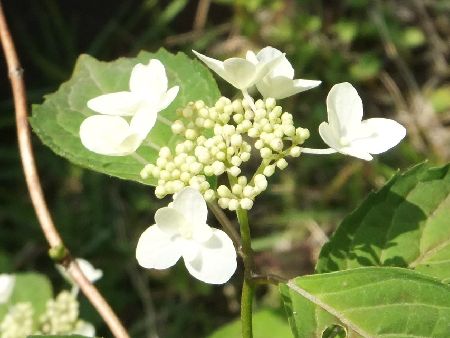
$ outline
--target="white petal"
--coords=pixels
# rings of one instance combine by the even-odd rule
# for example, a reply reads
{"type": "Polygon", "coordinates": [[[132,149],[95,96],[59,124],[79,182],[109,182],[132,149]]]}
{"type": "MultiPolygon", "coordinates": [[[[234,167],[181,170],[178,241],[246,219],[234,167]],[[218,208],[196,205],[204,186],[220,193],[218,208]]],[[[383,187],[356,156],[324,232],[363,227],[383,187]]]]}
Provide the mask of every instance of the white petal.
{"type": "Polygon", "coordinates": [[[361,126],[363,135],[367,135],[367,137],[354,140],[351,142],[352,146],[361,149],[365,149],[368,153],[375,154],[380,154],[397,145],[406,135],[406,129],[400,124],[394,120],[382,118],[374,118],[362,121],[361,126]]]}
{"type": "Polygon", "coordinates": [[[191,275],[200,280],[206,283],[213,284],[222,284],[228,281],[234,273],[237,266],[235,249],[231,240],[222,230],[214,229],[212,237],[200,247],[200,249],[196,257],[190,260],[183,256],[187,268],[191,275]]]}
{"type": "Polygon", "coordinates": [[[225,73],[223,78],[228,82],[238,89],[244,90],[254,85],[255,81],[255,75],[257,70],[257,66],[251,62],[245,59],[239,58],[230,58],[223,62],[225,73]]]}
{"type": "Polygon", "coordinates": [[[85,276],[89,281],[94,282],[102,278],[103,274],[102,270],[98,269],[97,269],[88,261],[82,258],[77,258],[76,261],[85,276]]]}
{"type": "Polygon", "coordinates": [[[363,107],[362,102],[355,88],[349,83],[345,82],[334,85],[327,96],[327,101],[328,121],[332,128],[339,129],[339,133],[344,136],[351,130],[359,126],[363,115],[363,107]]]}
{"type": "Polygon", "coordinates": [[[257,56],[253,51],[249,50],[248,50],[246,54],[246,60],[250,61],[251,63],[256,64],[259,62],[257,56]]]}
{"type": "Polygon", "coordinates": [[[159,111],[163,110],[169,106],[176,97],[179,91],[179,86],[173,86],[175,87],[171,87],[165,94],[164,93],[159,104],[158,111],[159,111]]]}
{"type": "Polygon", "coordinates": [[[136,113],[131,120],[130,125],[130,130],[138,135],[143,140],[145,139],[150,131],[154,126],[156,122],[157,118],[158,111],[153,107],[145,105],[136,113]]]}
{"type": "Polygon", "coordinates": [[[91,151],[99,154],[113,156],[123,156],[133,153],[140,145],[142,140],[137,134],[132,132],[129,125],[126,120],[118,116],[98,115],[94,115],[85,119],[80,126],[80,138],[83,145],[91,151]]]}
{"type": "Polygon", "coordinates": [[[129,84],[131,92],[136,93],[143,97],[155,99],[159,98],[167,91],[168,83],[167,77],[164,65],[158,59],[151,59],[148,64],[149,65],[137,64],[133,69],[130,78],[130,82],[129,84]]]}
{"type": "Polygon", "coordinates": [[[15,282],[15,276],[10,274],[0,274],[0,304],[6,303],[10,298],[12,294],[14,288],[15,282]]]}
{"type": "Polygon", "coordinates": [[[207,218],[207,208],[206,203],[203,197],[199,192],[199,191],[191,187],[187,187],[180,191],[177,195],[174,200],[173,204],[173,208],[180,212],[188,222],[195,224],[203,225],[206,224],[207,218]]]}
{"type": "Polygon", "coordinates": [[[278,62],[276,66],[272,68],[272,69],[268,75],[271,77],[275,77],[280,76],[286,77],[290,79],[294,79],[294,70],[291,64],[287,59],[282,52],[272,47],[268,46],[259,51],[257,55],[258,60],[262,62],[268,62],[273,60],[282,56],[280,61],[278,62]]]}
{"type": "Polygon", "coordinates": [[[76,323],[75,328],[69,333],[72,335],[81,335],[85,337],[94,337],[95,335],[95,327],[90,323],[82,320],[78,320],[76,323]]]}
{"type": "Polygon", "coordinates": [[[340,137],[337,133],[336,129],[332,128],[329,123],[326,122],[322,122],[319,126],[319,133],[324,142],[330,147],[338,151],[342,147],[339,141],[340,141],[340,137]]]}
{"type": "Polygon", "coordinates": [[[157,210],[155,214],[155,221],[159,229],[165,233],[169,236],[176,236],[180,234],[180,229],[189,226],[188,221],[181,212],[171,207],[164,207],[157,210]]]}
{"type": "Polygon", "coordinates": [[[174,265],[181,256],[181,246],[169,236],[158,228],[158,226],[153,225],[143,232],[139,239],[136,250],[136,255],[139,265],[145,268],[165,269],[174,265]]]}
{"type": "Polygon", "coordinates": [[[337,134],[338,131],[330,126],[327,122],[322,122],[319,126],[319,133],[324,142],[329,146],[339,152],[343,154],[352,156],[366,160],[371,161],[372,157],[366,149],[361,149],[353,147],[352,144],[345,146],[341,144],[341,136],[337,134]]]}
{"type": "Polygon", "coordinates": [[[99,96],[92,99],[87,102],[87,106],[92,110],[99,113],[107,115],[127,116],[131,116],[135,114],[139,107],[141,103],[141,99],[137,96],[130,92],[123,91],[119,92],[111,93],[99,96]]]}
{"type": "Polygon", "coordinates": [[[218,74],[221,77],[225,79],[225,71],[223,62],[206,56],[193,50],[194,54],[212,70],[218,74]]]}
{"type": "Polygon", "coordinates": [[[265,76],[262,80],[257,83],[256,85],[262,96],[266,98],[271,97],[277,99],[282,99],[315,87],[319,85],[322,81],[304,80],[293,80],[289,78],[281,76],[273,77],[272,78],[270,74],[265,76]]]}
{"type": "Polygon", "coordinates": [[[255,84],[267,75],[271,73],[276,67],[286,59],[284,54],[281,54],[273,59],[265,62],[259,62],[257,65],[255,74],[251,84],[255,84]]]}

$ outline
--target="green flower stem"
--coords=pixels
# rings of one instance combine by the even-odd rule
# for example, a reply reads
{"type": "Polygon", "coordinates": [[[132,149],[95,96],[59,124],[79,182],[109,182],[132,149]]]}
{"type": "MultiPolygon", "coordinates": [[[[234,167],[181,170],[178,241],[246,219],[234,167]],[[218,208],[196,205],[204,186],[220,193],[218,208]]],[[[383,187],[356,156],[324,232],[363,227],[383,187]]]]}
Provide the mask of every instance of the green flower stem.
{"type": "Polygon", "coordinates": [[[244,278],[241,299],[241,313],[242,335],[243,338],[253,338],[252,325],[252,307],[254,291],[254,285],[251,279],[253,259],[253,254],[251,244],[250,227],[249,227],[247,211],[240,208],[236,211],[240,227],[244,269],[244,278]]]}

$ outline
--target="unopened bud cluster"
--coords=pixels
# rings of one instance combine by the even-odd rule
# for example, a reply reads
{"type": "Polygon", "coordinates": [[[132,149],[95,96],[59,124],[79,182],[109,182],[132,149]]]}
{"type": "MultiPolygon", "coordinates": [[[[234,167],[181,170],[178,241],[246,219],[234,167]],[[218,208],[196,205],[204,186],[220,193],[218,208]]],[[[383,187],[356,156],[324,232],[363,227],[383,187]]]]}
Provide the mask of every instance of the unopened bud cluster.
{"type": "Polygon", "coordinates": [[[22,338],[27,336],[33,333],[33,319],[34,311],[32,305],[28,302],[14,304],[3,319],[0,325],[0,338],[22,338]]]}
{"type": "Polygon", "coordinates": [[[40,331],[44,334],[54,334],[69,333],[73,331],[77,322],[79,314],[79,305],[74,295],[67,291],[61,291],[55,299],[49,300],[46,305],[46,310],[40,319],[40,331]]]}
{"type": "Polygon", "coordinates": [[[203,101],[190,102],[185,108],[176,111],[180,119],[173,123],[172,130],[175,134],[183,136],[185,140],[177,144],[174,151],[167,147],[163,147],[155,164],[146,165],[140,174],[144,180],[151,176],[159,181],[155,191],[156,196],[161,198],[167,195],[176,193],[186,186],[191,186],[199,190],[208,201],[218,198],[218,203],[222,208],[232,210],[239,208],[250,209],[256,196],[267,188],[267,177],[274,173],[276,167],[283,169],[288,165],[284,157],[289,155],[296,157],[300,155],[301,149],[298,145],[302,144],[309,136],[308,129],[294,128],[292,115],[283,111],[276,103],[274,99],[258,100],[255,104],[256,109],[252,110],[245,100],[237,99],[233,101],[222,96],[213,107],[207,107],[203,101]],[[241,175],[241,164],[250,161],[252,146],[258,150],[261,158],[262,172],[248,182],[246,177],[241,175]],[[225,173],[229,175],[231,181],[237,181],[229,188],[223,185],[214,192],[206,178],[213,176],[219,176],[225,173]]]}

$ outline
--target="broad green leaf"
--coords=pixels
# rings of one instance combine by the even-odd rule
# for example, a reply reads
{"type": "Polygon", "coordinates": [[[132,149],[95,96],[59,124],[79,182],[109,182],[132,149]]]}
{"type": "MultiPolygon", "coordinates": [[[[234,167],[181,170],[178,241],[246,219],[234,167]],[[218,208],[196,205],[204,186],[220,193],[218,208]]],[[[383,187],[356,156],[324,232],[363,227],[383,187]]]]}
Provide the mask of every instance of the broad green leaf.
{"type": "MultiPolygon", "coordinates": [[[[343,327],[347,332],[347,337],[359,337],[372,338],[376,337],[407,338],[425,337],[436,338],[448,338],[450,334],[450,286],[435,279],[407,269],[387,267],[370,267],[295,278],[286,284],[282,284],[280,288],[288,315],[291,326],[296,338],[320,338],[326,329],[333,326],[343,327]]],[[[326,336],[330,337],[329,330],[326,336]]]]}
{"type": "Polygon", "coordinates": [[[445,282],[450,282],[450,164],[437,168],[431,168],[424,163],[409,170],[403,174],[396,175],[379,191],[370,195],[358,208],[343,221],[329,242],[322,249],[317,267],[317,272],[326,272],[356,268],[362,266],[390,266],[407,267],[437,278],[445,282]]]}
{"type": "Polygon", "coordinates": [[[24,302],[28,302],[32,304],[34,310],[34,314],[36,319],[45,311],[47,301],[53,297],[52,287],[46,276],[36,273],[17,273],[15,276],[15,285],[10,300],[5,304],[0,304],[0,321],[8,311],[8,308],[12,305],[24,302]]]}
{"type": "MultiPolygon", "coordinates": [[[[286,320],[279,312],[271,309],[257,310],[253,315],[253,338],[271,338],[278,337],[287,338],[292,337],[288,322],[286,320]]],[[[241,321],[239,319],[223,326],[207,337],[208,338],[239,338],[242,336],[241,331],[241,321]]]]}
{"type": "Polygon", "coordinates": [[[121,58],[111,62],[103,62],[87,55],[81,55],[77,62],[71,79],[65,83],[54,93],[47,96],[43,104],[33,106],[33,115],[30,121],[34,131],[46,145],[50,147],[54,152],[83,167],[124,179],[132,180],[153,185],[157,183],[153,180],[143,181],[139,174],[143,166],[139,156],[150,162],[154,162],[157,157],[157,150],[150,146],[150,143],[159,147],[167,145],[173,147],[176,140],[171,131],[170,125],[176,116],[176,109],[185,106],[188,102],[201,99],[211,106],[220,96],[217,86],[210,72],[197,61],[192,60],[182,53],[173,54],[161,49],[156,53],[141,52],[136,58],[121,58]],[[138,63],[146,63],[153,58],[158,59],[165,65],[170,87],[176,85],[180,86],[180,90],[176,98],[168,108],[158,114],[158,120],[147,139],[137,152],[138,156],[131,155],[123,157],[104,156],[93,153],[84,148],[79,137],[79,128],[83,120],[88,116],[96,114],[86,106],[87,100],[103,94],[124,90],[129,90],[128,84],[131,71],[134,65],[138,63]]]}

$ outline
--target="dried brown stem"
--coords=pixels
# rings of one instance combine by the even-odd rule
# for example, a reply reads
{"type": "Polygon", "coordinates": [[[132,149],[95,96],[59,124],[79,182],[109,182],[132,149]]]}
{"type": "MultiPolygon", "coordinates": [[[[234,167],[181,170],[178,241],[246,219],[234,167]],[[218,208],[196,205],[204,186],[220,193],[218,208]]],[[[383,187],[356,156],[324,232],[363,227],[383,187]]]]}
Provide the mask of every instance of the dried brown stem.
{"type": "MultiPolygon", "coordinates": [[[[14,43],[8,28],[1,1],[0,2],[0,39],[8,68],[8,72],[11,84],[14,102],[19,148],[24,173],[28,189],[32,203],[42,230],[49,244],[50,248],[64,248],[64,243],[59,233],[54,224],[46,203],[40,182],[35,163],[31,142],[31,136],[27,118],[28,114],[27,110],[26,91],[23,76],[23,70],[20,64],[16,51],[14,43]]],[[[96,288],[83,274],[76,262],[70,258],[69,254],[64,259],[70,275],[109,327],[115,338],[129,338],[129,335],[109,305],[96,288]]]]}

